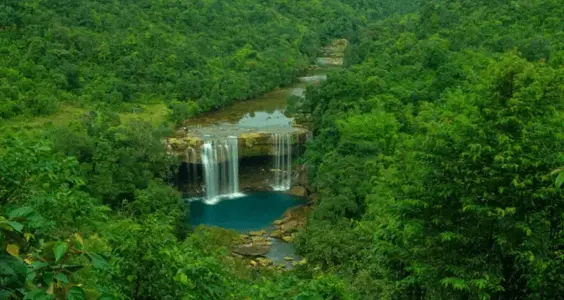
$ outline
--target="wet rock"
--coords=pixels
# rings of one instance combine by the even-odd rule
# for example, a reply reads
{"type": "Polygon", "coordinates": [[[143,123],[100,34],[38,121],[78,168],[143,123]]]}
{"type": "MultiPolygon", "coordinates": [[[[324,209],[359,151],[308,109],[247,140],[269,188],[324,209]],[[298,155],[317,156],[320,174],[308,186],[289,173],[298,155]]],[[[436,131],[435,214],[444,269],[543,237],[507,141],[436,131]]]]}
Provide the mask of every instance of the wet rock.
{"type": "Polygon", "coordinates": [[[290,189],[289,194],[302,197],[306,197],[308,196],[308,192],[306,188],[302,186],[295,186],[290,189]]]}
{"type": "Polygon", "coordinates": [[[267,267],[273,264],[272,260],[265,258],[260,257],[256,259],[259,265],[263,267],[267,267]]]}
{"type": "Polygon", "coordinates": [[[293,236],[289,235],[285,236],[283,236],[282,239],[284,241],[288,243],[289,243],[293,242],[294,238],[293,236]]]}
{"type": "Polygon", "coordinates": [[[299,227],[299,222],[296,220],[292,220],[285,223],[280,226],[280,230],[287,233],[290,232],[296,231],[299,227]]]}
{"type": "Polygon", "coordinates": [[[272,223],[275,225],[279,225],[283,224],[286,220],[282,219],[280,220],[276,220],[272,223]]]}
{"type": "Polygon", "coordinates": [[[266,245],[268,242],[267,238],[262,236],[253,236],[252,235],[251,240],[254,245],[266,245]]]}
{"type": "Polygon", "coordinates": [[[289,256],[285,256],[284,259],[287,261],[293,261],[294,259],[294,258],[289,256]]]}
{"type": "Polygon", "coordinates": [[[285,233],[281,230],[274,230],[270,235],[270,237],[275,238],[281,238],[284,234],[285,233]]]}
{"type": "Polygon", "coordinates": [[[298,186],[306,187],[306,191],[309,184],[308,177],[308,170],[306,165],[300,165],[295,168],[294,173],[294,177],[293,182],[298,186]]]}
{"type": "Polygon", "coordinates": [[[253,231],[249,232],[249,236],[262,236],[266,234],[266,231],[265,230],[262,230],[258,231],[253,231]]]}
{"type": "Polygon", "coordinates": [[[243,245],[239,245],[235,246],[232,248],[232,252],[245,256],[250,257],[264,256],[265,255],[270,251],[270,247],[266,245],[261,245],[245,244],[243,245]]]}

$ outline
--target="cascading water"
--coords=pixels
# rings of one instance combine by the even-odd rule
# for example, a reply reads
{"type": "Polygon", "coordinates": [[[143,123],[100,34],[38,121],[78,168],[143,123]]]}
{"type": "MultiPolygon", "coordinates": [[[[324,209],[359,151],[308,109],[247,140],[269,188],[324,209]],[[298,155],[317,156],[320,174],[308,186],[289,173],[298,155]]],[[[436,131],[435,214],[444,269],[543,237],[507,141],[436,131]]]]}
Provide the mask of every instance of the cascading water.
{"type": "Polygon", "coordinates": [[[273,134],[274,145],[276,153],[274,159],[274,181],[273,188],[274,190],[283,191],[289,190],[291,188],[292,168],[292,133],[286,133],[284,134],[273,134]]]}
{"type": "Polygon", "coordinates": [[[239,191],[239,168],[238,145],[238,138],[231,136],[225,139],[209,140],[205,141],[202,147],[201,155],[202,163],[204,168],[205,194],[205,199],[206,203],[211,204],[217,203],[221,198],[228,197],[230,198],[240,196],[239,191]]]}

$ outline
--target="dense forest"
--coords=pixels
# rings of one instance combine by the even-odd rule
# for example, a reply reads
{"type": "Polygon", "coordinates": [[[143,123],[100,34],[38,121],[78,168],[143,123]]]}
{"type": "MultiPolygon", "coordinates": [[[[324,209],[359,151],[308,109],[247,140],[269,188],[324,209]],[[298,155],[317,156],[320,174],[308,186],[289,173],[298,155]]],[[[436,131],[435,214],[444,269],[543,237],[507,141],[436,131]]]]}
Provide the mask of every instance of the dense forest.
{"type": "Polygon", "coordinates": [[[296,243],[309,261],[350,281],[363,299],[562,299],[564,295],[564,194],[562,190],[564,158],[564,27],[561,19],[564,14],[562,1],[452,1],[435,0],[423,2],[417,13],[400,15],[372,23],[362,29],[360,40],[348,50],[348,69],[333,74],[319,88],[311,88],[304,110],[312,113],[316,139],[308,148],[308,158],[320,197],[319,205],[296,243]]]}
{"type": "Polygon", "coordinates": [[[6,0],[0,7],[0,299],[520,299],[564,299],[564,23],[564,7],[559,0],[474,1],[422,0],[324,0],[206,1],[156,0],[6,0]],[[294,244],[309,262],[290,271],[251,269],[227,252],[237,233],[219,228],[187,228],[185,218],[188,207],[170,182],[180,162],[166,153],[161,140],[170,133],[170,126],[133,119],[125,121],[119,115],[148,103],[167,103],[170,121],[177,125],[191,116],[255,96],[290,82],[309,67],[319,47],[333,38],[349,39],[344,69],[331,71],[326,82],[309,87],[301,108],[314,132],[304,159],[309,166],[311,180],[319,196],[305,228],[298,235],[294,244]],[[65,107],[79,107],[87,113],[65,121],[64,126],[45,123],[41,130],[29,131],[8,124],[24,124],[35,117],[51,115],[65,107]]]}
{"type": "MultiPolygon", "coordinates": [[[[244,0],[232,1],[115,1],[7,0],[0,5],[0,96],[3,100],[0,106],[0,119],[8,119],[23,115],[40,115],[54,113],[60,105],[95,106],[105,105],[124,110],[136,108],[130,104],[164,101],[175,110],[177,120],[221,106],[233,101],[249,98],[290,82],[308,66],[319,46],[332,36],[353,37],[360,25],[365,23],[367,16],[358,14],[358,10],[369,7],[360,1],[352,6],[337,0],[299,1],[283,1],[279,0],[259,1],[244,0]]],[[[386,6],[367,10],[368,17],[391,10],[393,6],[386,6]]]]}

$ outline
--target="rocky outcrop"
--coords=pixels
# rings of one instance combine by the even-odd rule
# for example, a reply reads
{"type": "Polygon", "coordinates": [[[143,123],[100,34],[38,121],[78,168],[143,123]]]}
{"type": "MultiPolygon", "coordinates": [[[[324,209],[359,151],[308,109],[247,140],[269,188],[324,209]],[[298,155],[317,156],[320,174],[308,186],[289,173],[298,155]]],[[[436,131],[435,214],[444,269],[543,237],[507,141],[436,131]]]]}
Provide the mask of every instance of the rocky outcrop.
{"type": "MultiPolygon", "coordinates": [[[[168,137],[165,141],[168,152],[181,158],[183,162],[201,164],[201,149],[204,142],[204,138],[206,131],[199,131],[195,130],[189,131],[179,130],[174,137],[168,137]]],[[[273,147],[275,143],[273,136],[273,132],[267,130],[251,131],[240,131],[234,130],[233,135],[238,137],[238,152],[240,158],[258,156],[272,156],[276,155],[276,149],[273,147]]],[[[306,128],[296,127],[284,129],[292,134],[291,144],[296,145],[305,144],[310,133],[306,128]]],[[[217,159],[221,160],[221,156],[217,159]]]]}
{"type": "Polygon", "coordinates": [[[266,255],[270,251],[270,247],[272,244],[272,242],[268,240],[267,234],[265,230],[258,231],[252,231],[247,235],[242,233],[239,237],[240,240],[239,244],[232,247],[232,252],[241,256],[248,257],[257,257],[266,255]]]}
{"type": "Polygon", "coordinates": [[[245,244],[241,245],[234,246],[231,251],[233,252],[240,255],[248,257],[257,257],[266,255],[270,250],[270,246],[266,245],[245,244]]]}
{"type": "Polygon", "coordinates": [[[337,39],[332,41],[332,43],[320,49],[320,57],[316,58],[316,63],[321,66],[342,66],[344,62],[344,57],[345,51],[349,44],[346,39],[337,39]]]}
{"type": "Polygon", "coordinates": [[[308,192],[306,188],[301,186],[293,186],[288,192],[289,194],[301,197],[306,197],[308,196],[308,192]]]}
{"type": "Polygon", "coordinates": [[[310,207],[306,206],[302,206],[298,207],[292,208],[285,213],[283,218],[272,223],[275,225],[276,229],[270,233],[270,236],[274,238],[279,238],[285,242],[290,243],[294,240],[296,232],[304,226],[310,209],[310,207]]]}

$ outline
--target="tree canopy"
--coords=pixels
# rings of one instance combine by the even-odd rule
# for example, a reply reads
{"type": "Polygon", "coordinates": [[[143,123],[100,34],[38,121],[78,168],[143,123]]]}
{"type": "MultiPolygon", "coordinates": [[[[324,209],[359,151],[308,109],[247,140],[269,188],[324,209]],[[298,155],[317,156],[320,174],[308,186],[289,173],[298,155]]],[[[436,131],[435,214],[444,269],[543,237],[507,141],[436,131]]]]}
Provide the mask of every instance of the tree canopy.
{"type": "Polygon", "coordinates": [[[348,69],[330,75],[327,82],[311,89],[302,110],[312,113],[315,139],[308,148],[308,160],[314,171],[313,179],[320,194],[317,208],[297,243],[308,259],[327,269],[336,270],[355,285],[365,299],[562,299],[563,200],[561,167],[564,163],[564,110],[563,25],[558,19],[564,12],[559,1],[423,1],[419,12],[392,17],[369,24],[348,52],[348,69]]]}
{"type": "Polygon", "coordinates": [[[455,0],[391,1],[342,0],[190,1],[162,0],[7,0],[0,4],[0,121],[20,122],[54,113],[69,105],[87,112],[62,124],[45,124],[38,132],[0,127],[0,299],[300,299],[562,299],[564,294],[564,109],[564,8],[558,0],[514,1],[455,0]],[[306,226],[297,234],[294,244],[308,263],[286,272],[248,268],[242,261],[227,254],[232,243],[240,237],[234,232],[218,228],[186,228],[188,206],[170,183],[180,163],[166,153],[162,140],[171,133],[168,126],[139,119],[121,118],[120,114],[144,103],[165,103],[171,110],[169,117],[177,124],[194,115],[258,95],[292,81],[311,64],[319,47],[334,38],[349,39],[344,68],[331,71],[326,82],[307,88],[306,98],[295,106],[311,126],[314,138],[308,142],[305,158],[317,198],[306,226]]]}

